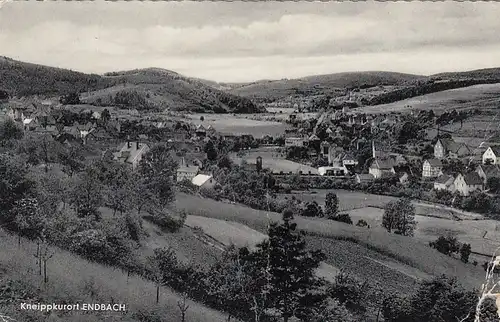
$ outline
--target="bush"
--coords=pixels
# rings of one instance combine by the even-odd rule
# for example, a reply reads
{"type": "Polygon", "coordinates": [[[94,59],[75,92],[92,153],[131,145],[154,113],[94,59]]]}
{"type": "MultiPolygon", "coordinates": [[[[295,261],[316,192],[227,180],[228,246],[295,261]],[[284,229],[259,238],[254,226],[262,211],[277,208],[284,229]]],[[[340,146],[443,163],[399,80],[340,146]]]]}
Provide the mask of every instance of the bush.
{"type": "Polygon", "coordinates": [[[365,220],[361,219],[356,223],[356,226],[361,227],[365,227],[370,228],[370,226],[365,220]]]}
{"type": "Polygon", "coordinates": [[[346,223],[351,225],[354,223],[349,215],[350,214],[345,213],[343,214],[339,214],[328,219],[341,222],[346,223]]]}

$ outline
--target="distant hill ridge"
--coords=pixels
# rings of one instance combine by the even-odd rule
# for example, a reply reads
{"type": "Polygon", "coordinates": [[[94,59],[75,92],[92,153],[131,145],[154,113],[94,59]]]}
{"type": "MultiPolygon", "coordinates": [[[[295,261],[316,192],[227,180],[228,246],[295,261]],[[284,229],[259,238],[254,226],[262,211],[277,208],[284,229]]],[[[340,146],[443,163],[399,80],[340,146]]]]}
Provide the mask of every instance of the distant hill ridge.
{"type": "Polygon", "coordinates": [[[87,74],[64,69],[22,62],[1,56],[0,61],[0,90],[4,90],[12,96],[29,96],[33,95],[52,96],[63,95],[73,92],[86,93],[83,95],[86,103],[101,105],[108,105],[129,108],[188,110],[202,112],[229,113],[252,113],[262,111],[250,100],[211,87],[198,80],[189,78],[172,71],[155,68],[138,69],[129,71],[107,73],[106,75],[87,74]]]}

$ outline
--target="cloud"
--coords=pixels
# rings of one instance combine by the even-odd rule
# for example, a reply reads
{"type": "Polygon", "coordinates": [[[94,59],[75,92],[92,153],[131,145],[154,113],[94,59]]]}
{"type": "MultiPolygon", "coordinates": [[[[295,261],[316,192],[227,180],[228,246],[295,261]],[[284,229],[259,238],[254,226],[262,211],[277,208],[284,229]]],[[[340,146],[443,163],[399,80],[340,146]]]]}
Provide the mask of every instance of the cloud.
{"type": "Polygon", "coordinates": [[[20,2],[7,5],[0,12],[0,28],[4,29],[0,37],[0,54],[24,60],[95,72],[153,66],[177,70],[194,76],[211,75],[215,78],[241,78],[241,72],[256,78],[290,77],[297,74],[313,74],[323,70],[342,69],[337,62],[342,61],[345,70],[368,69],[394,69],[398,62],[411,63],[413,72],[426,73],[444,66],[448,54],[465,57],[454,68],[470,69],[479,60],[500,66],[500,59],[494,50],[500,46],[499,4],[495,3],[423,2],[403,3],[276,3],[272,4],[246,3],[213,4],[207,3],[162,3],[160,8],[169,9],[162,12],[154,5],[142,2],[103,4],[63,4],[59,8],[50,3],[49,8],[20,2]],[[429,66],[430,59],[415,58],[430,54],[441,58],[433,60],[440,66],[429,66]],[[8,21],[25,28],[6,27],[8,21]],[[92,14],[92,8],[102,8],[92,14]]]}

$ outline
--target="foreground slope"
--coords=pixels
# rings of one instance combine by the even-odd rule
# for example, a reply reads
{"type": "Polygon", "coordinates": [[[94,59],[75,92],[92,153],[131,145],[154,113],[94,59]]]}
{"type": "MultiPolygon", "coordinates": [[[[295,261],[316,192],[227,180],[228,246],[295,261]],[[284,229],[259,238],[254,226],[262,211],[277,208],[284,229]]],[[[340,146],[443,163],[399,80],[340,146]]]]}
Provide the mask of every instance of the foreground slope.
{"type": "MultiPolygon", "coordinates": [[[[301,217],[295,219],[298,225],[306,234],[311,245],[323,250],[328,256],[327,263],[340,269],[356,275],[363,279],[370,279],[383,285],[390,284],[390,289],[396,290],[407,293],[418,279],[445,274],[455,276],[460,280],[462,284],[470,288],[480,287],[484,273],[481,268],[466,264],[442,254],[431,248],[426,244],[415,239],[363,228],[318,218],[312,219],[301,217]]],[[[282,215],[275,213],[255,210],[239,205],[234,205],[180,193],[179,192],[176,203],[178,208],[183,209],[195,215],[231,221],[246,225],[264,234],[270,221],[279,221],[282,215]]]]}
{"type": "MultiPolygon", "coordinates": [[[[158,312],[158,321],[181,321],[181,315],[177,305],[182,296],[163,286],[160,292],[160,304],[156,304],[156,288],[154,283],[133,275],[129,276],[121,270],[90,262],[66,251],[56,248],[54,255],[48,262],[47,267],[49,281],[45,286],[37,272],[37,266],[33,255],[36,251],[36,243],[22,240],[20,249],[17,243],[17,237],[0,230],[0,239],[2,243],[0,250],[0,282],[10,281],[20,281],[33,291],[36,297],[22,298],[12,303],[2,303],[1,313],[12,316],[18,321],[47,321],[47,316],[39,312],[34,312],[19,310],[19,301],[24,301],[30,303],[61,303],[65,302],[76,303],[124,303],[128,306],[125,314],[105,312],[101,313],[83,314],[75,311],[63,316],[51,316],[50,320],[59,322],[80,321],[84,322],[109,320],[118,321],[149,321],[137,315],[151,316],[158,312]]],[[[188,321],[194,322],[223,321],[227,318],[221,313],[208,308],[198,303],[188,300],[189,308],[186,314],[188,321]]]]}

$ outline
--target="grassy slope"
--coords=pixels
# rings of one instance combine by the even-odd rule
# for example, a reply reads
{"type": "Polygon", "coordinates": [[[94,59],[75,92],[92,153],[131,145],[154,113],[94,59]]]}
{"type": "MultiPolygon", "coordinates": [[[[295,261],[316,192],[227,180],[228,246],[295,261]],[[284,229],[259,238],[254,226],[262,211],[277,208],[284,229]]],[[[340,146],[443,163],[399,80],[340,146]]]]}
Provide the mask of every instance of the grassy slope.
{"type": "MultiPolygon", "coordinates": [[[[33,254],[36,250],[36,244],[23,240],[21,250],[17,245],[17,238],[0,230],[0,239],[2,243],[0,250],[0,276],[2,280],[6,279],[21,280],[33,288],[38,289],[37,293],[45,303],[66,301],[72,303],[78,302],[117,303],[125,303],[129,311],[126,316],[119,315],[114,321],[138,321],[132,318],[130,313],[141,311],[151,312],[157,311],[161,312],[163,321],[180,321],[180,313],[177,307],[180,296],[167,288],[162,287],[161,292],[160,305],[155,305],[155,287],[153,283],[136,276],[127,277],[126,273],[116,269],[89,262],[68,252],[56,248],[55,256],[48,262],[49,283],[45,286],[42,285],[40,278],[35,272],[36,266],[33,254]],[[90,298],[89,285],[97,292],[94,298],[90,298]]],[[[221,313],[207,308],[195,302],[188,301],[190,306],[187,315],[188,320],[201,322],[212,321],[223,321],[224,317],[221,313]]],[[[19,302],[9,306],[2,306],[2,313],[8,314],[16,318],[20,321],[26,321],[29,316],[37,317],[36,321],[46,321],[39,312],[31,313],[19,309],[19,302]]],[[[62,322],[79,321],[84,322],[101,321],[105,318],[96,314],[84,315],[75,312],[67,316],[49,320],[62,322]]]]}
{"type": "Polygon", "coordinates": [[[443,91],[415,97],[391,103],[372,106],[367,106],[356,109],[356,111],[368,113],[379,113],[400,112],[408,109],[408,105],[417,110],[433,110],[437,112],[454,109],[463,109],[478,108],[489,109],[498,107],[498,97],[500,94],[500,83],[495,84],[490,84],[476,85],[462,88],[443,91]]]}
{"type": "Polygon", "coordinates": [[[360,72],[340,73],[324,75],[311,76],[297,79],[283,80],[263,81],[237,86],[229,92],[245,97],[257,97],[261,98],[274,97],[284,97],[299,92],[311,94],[317,93],[334,88],[344,88],[357,87],[363,85],[400,85],[405,82],[412,81],[422,78],[424,76],[389,72],[382,72],[375,71],[371,72],[360,72]]]}
{"type": "MultiPolygon", "coordinates": [[[[310,240],[321,240],[318,245],[330,255],[329,263],[342,269],[348,265],[342,267],[331,250],[337,240],[342,239],[348,239],[344,249],[353,244],[361,245],[364,252],[362,256],[372,257],[366,248],[384,256],[386,262],[389,258],[399,264],[404,264],[418,270],[423,274],[432,275],[448,274],[457,276],[463,284],[469,287],[480,287],[484,272],[479,268],[464,264],[456,260],[441,254],[434,250],[429,248],[426,244],[413,239],[387,233],[382,231],[370,230],[341,223],[320,219],[296,218],[298,225],[310,236],[317,237],[310,240]]],[[[223,203],[179,193],[177,197],[177,207],[188,211],[196,215],[238,222],[246,225],[261,232],[266,231],[269,220],[280,221],[280,214],[255,210],[242,206],[223,203]]],[[[391,277],[385,274],[377,276],[381,282],[390,281],[391,277]]],[[[367,271],[364,278],[373,278],[367,271]]],[[[360,248],[352,251],[359,254],[360,248]]],[[[357,261],[357,255],[350,258],[357,261]]]]}

